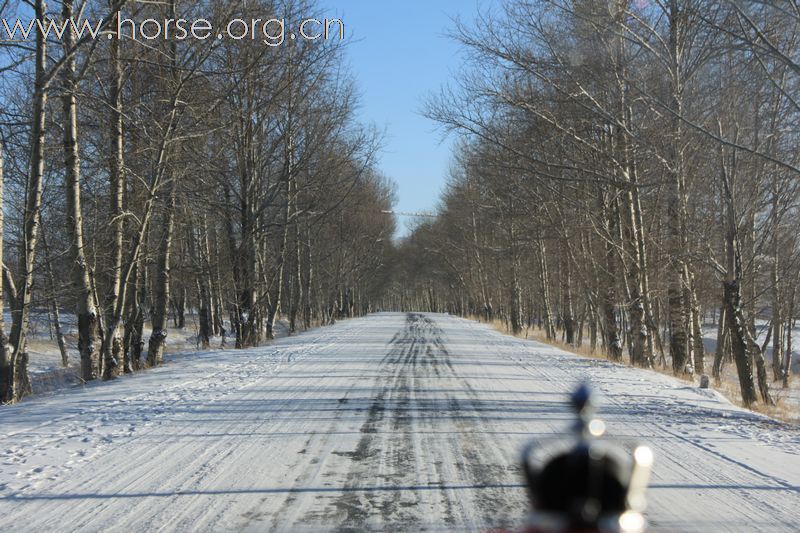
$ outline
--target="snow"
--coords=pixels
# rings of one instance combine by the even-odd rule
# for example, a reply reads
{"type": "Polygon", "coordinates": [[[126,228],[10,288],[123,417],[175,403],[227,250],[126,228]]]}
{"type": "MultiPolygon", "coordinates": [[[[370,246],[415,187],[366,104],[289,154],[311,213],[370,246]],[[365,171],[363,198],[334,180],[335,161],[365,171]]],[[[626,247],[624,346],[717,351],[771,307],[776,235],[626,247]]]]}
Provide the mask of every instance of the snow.
{"type": "Polygon", "coordinates": [[[444,315],[378,314],[315,330],[256,349],[200,352],[172,356],[165,366],[109,383],[95,383],[35,398],[0,410],[0,531],[206,530],[281,531],[354,530],[475,530],[522,525],[528,508],[517,457],[526,441],[553,442],[572,421],[566,395],[579,381],[588,380],[603,394],[601,412],[614,439],[649,443],[657,453],[647,515],[653,531],[794,531],[800,502],[800,431],[735,406],[716,393],[673,378],[594,359],[583,359],[546,345],[505,336],[481,324],[444,315]]]}
{"type": "MultiPolygon", "coordinates": [[[[44,309],[35,309],[31,311],[30,328],[28,333],[29,369],[33,389],[35,394],[47,393],[80,384],[80,364],[77,343],[77,319],[76,314],[60,311],[61,332],[65,335],[69,358],[69,367],[63,367],[61,356],[57,343],[49,311],[44,309]]],[[[172,320],[167,328],[166,353],[183,354],[199,349],[198,339],[199,333],[199,318],[197,312],[186,312],[186,328],[172,328],[172,320]]],[[[275,325],[274,336],[278,339],[289,335],[288,322],[279,319],[275,325]]],[[[152,332],[148,321],[143,329],[145,346],[152,332]]],[[[210,338],[210,344],[215,347],[220,347],[223,339],[219,336],[210,338]]],[[[11,324],[11,313],[6,309],[4,317],[6,324],[11,324]]],[[[226,347],[233,347],[234,340],[229,333],[226,342],[226,347]]],[[[228,332],[232,333],[233,329],[226,320],[225,325],[228,332]]]]}

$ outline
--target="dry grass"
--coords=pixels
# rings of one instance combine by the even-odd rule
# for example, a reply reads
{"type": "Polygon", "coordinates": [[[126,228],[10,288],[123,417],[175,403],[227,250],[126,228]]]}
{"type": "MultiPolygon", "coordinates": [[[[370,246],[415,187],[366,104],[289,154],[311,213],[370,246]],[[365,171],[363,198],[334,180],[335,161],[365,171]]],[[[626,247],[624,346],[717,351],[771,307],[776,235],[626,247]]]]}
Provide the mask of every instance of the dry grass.
{"type": "MultiPolygon", "coordinates": [[[[786,401],[786,394],[783,389],[770,388],[775,405],[754,404],[748,407],[742,401],[741,393],[736,380],[723,380],[715,383],[712,378],[713,387],[734,404],[751,410],[789,424],[797,424],[799,417],[796,408],[786,401]]],[[[588,346],[573,346],[558,340],[549,340],[543,330],[536,328],[528,328],[515,335],[507,328],[505,322],[495,319],[488,323],[499,332],[525,339],[534,340],[563,350],[581,357],[602,360],[611,360],[606,353],[599,351],[592,351],[588,346]]],[[[652,371],[681,380],[688,383],[699,384],[699,378],[689,375],[675,375],[669,367],[654,367],[652,371]]],[[[632,366],[624,359],[615,362],[628,366],[632,366]]],[[[477,321],[487,323],[479,317],[471,317],[477,321]]]]}
{"type": "MultiPolygon", "coordinates": [[[[796,407],[787,401],[785,389],[780,388],[770,387],[770,393],[775,404],[771,405],[760,403],[749,406],[750,410],[790,424],[798,424],[799,417],[796,407]]],[[[733,403],[740,406],[747,408],[742,401],[741,392],[738,386],[738,382],[730,380],[724,380],[714,384],[715,388],[733,403]]]]}

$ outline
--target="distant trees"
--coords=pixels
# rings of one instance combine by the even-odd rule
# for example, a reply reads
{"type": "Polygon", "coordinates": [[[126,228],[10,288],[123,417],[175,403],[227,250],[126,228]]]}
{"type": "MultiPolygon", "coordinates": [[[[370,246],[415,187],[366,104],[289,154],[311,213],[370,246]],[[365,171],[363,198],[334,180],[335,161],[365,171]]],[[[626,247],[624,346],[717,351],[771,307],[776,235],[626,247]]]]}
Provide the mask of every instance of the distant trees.
{"type": "Polygon", "coordinates": [[[797,75],[798,17],[792,6],[758,2],[683,0],[660,2],[532,0],[506,0],[498,15],[484,17],[482,31],[460,24],[453,35],[469,53],[471,67],[427,107],[427,115],[461,137],[450,183],[436,220],[422,223],[402,247],[424,253],[428,260],[406,265],[404,276],[417,281],[402,286],[403,305],[503,319],[513,331],[534,324],[572,344],[580,344],[588,333],[590,345],[619,360],[625,349],[635,365],[671,364],[674,373],[718,372],[728,359],[736,362],[744,403],[771,402],[763,345],[757,344],[756,317],[770,318],[774,379],[787,379],[794,308],[793,284],[800,273],[798,252],[797,75]],[[705,359],[702,326],[713,314],[719,321],[719,346],[713,364],[705,359]]]}
{"type": "MultiPolygon", "coordinates": [[[[389,269],[394,220],[384,214],[394,202],[393,185],[373,168],[379,136],[355,120],[356,94],[342,61],[346,49],[337,41],[286,40],[282,47],[269,47],[259,40],[134,40],[124,34],[120,39],[48,38],[35,29],[31,40],[0,44],[0,162],[0,177],[6,216],[3,246],[5,303],[13,310],[10,339],[0,326],[0,397],[3,402],[17,401],[29,391],[26,339],[31,309],[64,306],[78,316],[77,342],[83,380],[106,379],[161,363],[170,319],[179,327],[187,326],[186,314],[196,311],[198,346],[209,347],[214,336],[233,335],[237,347],[253,346],[272,336],[280,313],[289,318],[293,330],[368,312],[380,294],[389,269]],[[47,255],[39,254],[42,219],[47,221],[47,255]],[[49,275],[68,284],[49,283],[49,275]]],[[[277,17],[292,21],[318,14],[313,1],[194,2],[175,0],[161,3],[109,0],[64,0],[50,4],[34,2],[35,14],[22,2],[1,2],[2,17],[64,20],[71,17],[103,19],[105,32],[117,27],[116,12],[133,21],[206,18],[223,27],[229,20],[277,17]]]]}

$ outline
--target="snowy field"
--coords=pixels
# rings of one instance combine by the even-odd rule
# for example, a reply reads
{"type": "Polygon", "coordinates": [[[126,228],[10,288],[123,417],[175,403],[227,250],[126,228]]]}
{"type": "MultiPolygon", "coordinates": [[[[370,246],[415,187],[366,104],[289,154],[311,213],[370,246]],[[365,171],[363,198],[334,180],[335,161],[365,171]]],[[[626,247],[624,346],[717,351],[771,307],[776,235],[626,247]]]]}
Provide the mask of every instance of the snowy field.
{"type": "Polygon", "coordinates": [[[200,530],[231,531],[404,530],[408,531],[475,530],[523,524],[526,512],[525,492],[517,463],[520,447],[529,440],[551,441],[571,422],[566,395],[580,380],[589,380],[604,396],[602,412],[615,438],[648,442],[657,453],[647,515],[654,531],[791,531],[797,528],[800,505],[800,433],[796,429],[735,407],[712,391],[703,391],[666,376],[591,359],[581,359],[546,345],[502,335],[484,325],[443,315],[380,314],[282,339],[267,347],[245,351],[203,352],[174,357],[163,367],[109,383],[97,383],[38,397],[0,411],[0,531],[103,531],[200,530]]]}
{"type": "MultiPolygon", "coordinates": [[[[784,389],[781,382],[773,382],[772,358],[773,354],[772,345],[767,346],[764,355],[767,365],[771,393],[774,400],[778,401],[784,410],[785,418],[800,425],[800,328],[794,328],[792,332],[792,361],[791,372],[792,376],[788,388],[784,389]]],[[[703,339],[706,352],[706,371],[710,374],[717,345],[717,325],[710,324],[703,327],[703,339]]],[[[738,389],[739,385],[735,364],[730,363],[723,366],[722,379],[726,381],[731,388],[738,389]]],[[[765,342],[767,335],[768,322],[763,320],[756,320],[757,341],[761,346],[765,342]]]]}
{"type": "MultiPolygon", "coordinates": [[[[31,314],[31,325],[29,333],[28,347],[30,355],[29,368],[34,394],[40,394],[52,392],[80,384],[80,366],[77,344],[77,316],[71,313],[61,313],[60,320],[62,332],[65,336],[69,354],[68,367],[63,366],[53,327],[51,316],[47,310],[34,309],[31,314]]],[[[167,359],[186,356],[199,349],[198,340],[199,328],[197,313],[187,312],[185,328],[174,328],[172,320],[168,321],[166,345],[167,359]]],[[[288,325],[285,321],[277,320],[275,326],[275,338],[281,338],[288,335],[288,325]]],[[[145,350],[152,330],[148,321],[143,329],[145,350]]],[[[222,338],[217,336],[210,339],[211,348],[221,348],[222,338]]],[[[229,333],[224,343],[226,348],[232,348],[235,340],[229,333]]],[[[6,325],[10,326],[12,318],[10,313],[6,310],[4,317],[6,325]]],[[[226,320],[225,325],[228,332],[233,331],[226,320]]]]}

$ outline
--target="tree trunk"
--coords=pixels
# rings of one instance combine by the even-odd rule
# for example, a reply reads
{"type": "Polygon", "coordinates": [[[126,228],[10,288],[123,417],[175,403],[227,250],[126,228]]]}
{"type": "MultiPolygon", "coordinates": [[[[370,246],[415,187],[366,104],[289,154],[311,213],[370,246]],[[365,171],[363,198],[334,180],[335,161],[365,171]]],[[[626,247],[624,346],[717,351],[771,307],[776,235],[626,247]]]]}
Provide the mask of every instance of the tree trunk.
{"type": "MultiPolygon", "coordinates": [[[[110,141],[108,162],[109,170],[110,228],[111,232],[110,245],[110,254],[112,261],[106,292],[103,304],[106,329],[101,349],[106,366],[127,359],[123,365],[110,368],[109,377],[117,375],[121,369],[128,373],[133,370],[128,352],[125,347],[124,337],[125,325],[116,314],[119,299],[123,290],[123,236],[125,227],[124,208],[125,186],[124,131],[122,90],[123,76],[120,48],[118,39],[111,39],[109,46],[110,79],[109,88],[109,105],[110,109],[109,132],[110,141]]],[[[112,25],[116,25],[119,12],[115,12],[112,25]]]]}
{"type": "MultiPolygon", "coordinates": [[[[235,289],[237,293],[232,318],[232,326],[235,332],[237,349],[246,348],[256,345],[256,333],[254,329],[256,308],[255,282],[257,273],[256,233],[250,212],[252,208],[244,197],[240,213],[242,233],[241,244],[238,250],[233,249],[237,241],[231,219],[227,221],[228,240],[232,248],[231,255],[234,259],[233,278],[235,289]]],[[[245,175],[242,179],[245,189],[249,189],[248,179],[245,175]]],[[[226,195],[230,195],[230,191],[226,189],[226,195]]]]}
{"type": "Polygon", "coordinates": [[[566,343],[571,346],[576,346],[576,324],[573,301],[572,290],[572,263],[567,253],[562,253],[562,267],[561,271],[562,283],[563,310],[565,337],[566,343]]]}
{"type": "MultiPolygon", "coordinates": [[[[43,181],[45,166],[45,139],[47,92],[46,76],[47,60],[46,39],[41,30],[37,28],[35,51],[35,86],[33,98],[32,126],[30,136],[31,149],[30,153],[29,172],[26,185],[21,248],[19,256],[19,268],[22,283],[18,283],[19,293],[14,311],[10,342],[13,350],[11,358],[12,374],[12,389],[11,400],[18,401],[30,392],[30,384],[27,367],[27,335],[33,291],[35,257],[40,221],[43,181]]],[[[35,17],[44,21],[47,15],[45,0],[35,0],[35,17]]]]}
{"type": "Polygon", "coordinates": [[[198,346],[204,349],[208,349],[210,345],[210,338],[213,333],[213,305],[211,297],[210,280],[210,275],[207,258],[207,241],[206,226],[205,221],[198,233],[190,228],[188,239],[189,253],[196,266],[195,283],[199,300],[198,313],[199,317],[198,346]]]}
{"type": "MultiPolygon", "coordinates": [[[[212,266],[209,258],[208,266],[209,278],[209,287],[211,294],[212,316],[212,321],[213,331],[215,335],[222,335],[224,328],[225,303],[222,289],[220,269],[219,261],[215,261],[212,266]]],[[[220,256],[220,249],[216,227],[213,225],[210,231],[205,216],[203,228],[206,239],[205,243],[206,257],[210,258],[212,253],[215,258],[220,256]]]]}
{"type": "Polygon", "coordinates": [[[302,254],[300,240],[299,215],[297,205],[298,197],[297,184],[295,179],[289,185],[290,189],[289,199],[290,203],[289,207],[292,214],[293,242],[292,260],[290,261],[291,271],[288,282],[289,288],[288,303],[289,333],[295,333],[297,328],[297,319],[302,290],[301,269],[301,260],[302,254]]]}
{"type": "Polygon", "coordinates": [[[721,379],[721,373],[724,363],[728,356],[729,336],[726,320],[726,312],[727,306],[724,300],[720,310],[717,337],[717,342],[712,372],[714,378],[719,383],[721,379]]]}
{"type": "Polygon", "coordinates": [[[552,308],[550,300],[549,285],[549,277],[546,259],[546,249],[543,238],[536,239],[537,245],[537,251],[536,255],[538,262],[540,287],[544,319],[544,326],[547,339],[552,340],[556,338],[556,334],[552,314],[552,308]]]}
{"type": "Polygon", "coordinates": [[[312,324],[312,295],[311,291],[314,273],[312,259],[312,244],[310,228],[307,224],[304,247],[305,249],[305,274],[304,279],[305,287],[303,291],[303,319],[305,329],[309,329],[312,324]]]}
{"type": "Polygon", "coordinates": [[[614,200],[606,200],[603,206],[606,224],[606,238],[605,247],[606,253],[605,276],[600,289],[605,333],[604,338],[608,356],[615,361],[621,360],[623,347],[619,332],[615,308],[616,303],[617,269],[618,262],[615,247],[611,240],[615,233],[614,229],[616,224],[617,217],[614,212],[614,200]]]}
{"type": "MultiPolygon", "coordinates": [[[[8,340],[6,336],[5,329],[4,313],[0,311],[0,403],[7,403],[13,400],[12,360],[8,340]]],[[[4,182],[4,145],[2,139],[0,139],[0,206],[3,206],[4,182]]],[[[5,278],[5,270],[3,261],[4,239],[4,210],[0,208],[0,268],[4,269],[3,276],[5,278]]],[[[4,289],[5,283],[0,283],[0,310],[4,310],[5,298],[4,289]]]]}
{"type": "MultiPolygon", "coordinates": [[[[685,295],[683,284],[684,265],[679,256],[681,249],[679,244],[675,244],[681,236],[679,232],[671,236],[673,244],[670,248],[670,259],[668,293],[668,311],[670,331],[670,354],[672,359],[673,373],[678,374],[686,373],[689,356],[688,350],[689,340],[686,328],[688,318],[686,314],[685,295]]],[[[674,208],[667,214],[670,218],[678,216],[674,208]]],[[[676,231],[677,223],[670,223],[671,231],[676,231]]]]}
{"type": "Polygon", "coordinates": [[[725,314],[729,331],[731,336],[731,345],[738,372],[740,387],[743,403],[748,407],[757,402],[757,398],[753,378],[752,360],[747,350],[747,344],[745,338],[746,325],[740,322],[737,311],[741,303],[741,298],[738,280],[724,281],[724,290],[725,314]]]}
{"type": "MultiPolygon", "coordinates": [[[[509,287],[510,324],[512,333],[516,335],[522,331],[521,296],[521,291],[519,277],[519,259],[517,238],[513,210],[513,202],[512,200],[509,211],[509,228],[510,258],[511,277],[509,287]]],[[[544,250],[540,247],[540,253],[544,256],[544,250]]],[[[540,260],[540,268],[543,268],[544,263],[540,260]]],[[[555,338],[555,331],[552,330],[553,338],[555,338]]],[[[549,297],[546,299],[549,308],[549,297]]],[[[431,286],[430,291],[434,290],[431,286]]],[[[544,275],[546,278],[546,270],[544,275]]]]}
{"type": "Polygon", "coordinates": [[[754,339],[751,335],[748,340],[752,350],[756,365],[757,382],[762,400],[766,405],[775,405],[769,390],[768,374],[765,360],[762,352],[754,339]]]}
{"type": "Polygon", "coordinates": [[[144,265],[144,260],[140,258],[137,262],[131,275],[132,281],[127,284],[126,306],[124,326],[124,348],[126,356],[126,369],[130,368],[132,372],[140,369],[142,356],[144,349],[144,311],[146,299],[147,287],[146,275],[147,271],[144,265]]]}
{"type": "Polygon", "coordinates": [[[212,334],[212,329],[211,306],[209,302],[209,298],[208,291],[203,283],[198,282],[197,286],[200,302],[198,314],[199,314],[199,322],[198,343],[201,348],[208,349],[210,345],[210,338],[212,334]]]}
{"type": "Polygon", "coordinates": [[[613,55],[616,97],[615,110],[616,118],[624,127],[613,127],[609,140],[612,144],[611,150],[620,167],[617,171],[621,181],[626,182],[626,187],[617,198],[616,207],[621,246],[620,262],[626,274],[624,279],[627,296],[629,325],[627,330],[631,363],[638,366],[649,367],[652,357],[652,343],[649,339],[646,317],[645,304],[649,299],[645,292],[648,286],[644,281],[645,248],[637,208],[640,210],[638,192],[638,182],[635,153],[631,145],[628,132],[633,130],[632,110],[628,101],[628,59],[625,48],[624,25],[618,17],[617,31],[614,36],[613,55]]]}
{"type": "Polygon", "coordinates": [[[782,330],[783,326],[782,307],[780,289],[780,246],[778,218],[778,214],[780,207],[777,185],[773,180],[772,217],[772,251],[773,258],[771,272],[772,296],[773,351],[772,356],[773,377],[775,381],[782,379],[783,367],[783,352],[782,348],[783,332],[782,330]]]}
{"type": "MultiPolygon", "coordinates": [[[[47,242],[46,233],[42,227],[41,237],[47,280],[47,289],[49,293],[50,309],[57,342],[62,361],[62,366],[66,369],[69,365],[69,357],[65,338],[62,330],[57,295],[56,297],[57,286],[52,266],[52,257],[47,242]]],[[[3,228],[0,224],[0,232],[3,228]]]]}
{"type": "Polygon", "coordinates": [[[187,296],[185,288],[181,287],[175,291],[176,295],[172,300],[173,306],[173,322],[176,329],[184,329],[186,322],[186,300],[187,296]]]}
{"type": "MultiPolygon", "coordinates": [[[[81,365],[81,379],[86,382],[97,378],[99,371],[98,315],[95,307],[88,262],[85,253],[81,201],[81,184],[77,118],[77,83],[75,77],[76,66],[74,56],[67,60],[62,70],[63,94],[62,98],[64,134],[63,143],[65,166],[66,224],[70,242],[69,257],[71,265],[71,274],[72,288],[76,296],[78,328],[78,343],[81,365]]],[[[62,20],[68,20],[73,17],[73,0],[64,0],[62,4],[62,20]]],[[[71,49],[74,45],[74,37],[72,32],[66,32],[64,38],[64,49],[71,49]]],[[[110,363],[109,373],[116,365],[116,359],[110,363]]]]}
{"type": "Polygon", "coordinates": [[[163,231],[159,248],[153,305],[153,313],[151,319],[152,330],[148,345],[148,366],[153,367],[162,364],[167,333],[168,311],[170,295],[170,259],[173,234],[177,181],[173,176],[163,218],[163,231]]]}
{"type": "Polygon", "coordinates": [[[795,325],[794,311],[794,307],[796,290],[795,285],[792,285],[788,299],[786,322],[786,350],[784,358],[783,381],[782,385],[784,389],[789,388],[789,380],[791,372],[792,352],[793,348],[792,336],[795,325]]]}
{"type": "MultiPolygon", "coordinates": [[[[648,256],[644,233],[644,225],[639,188],[635,185],[632,191],[634,215],[636,226],[635,239],[639,257],[639,277],[641,281],[641,298],[644,311],[644,318],[647,335],[646,344],[644,348],[644,365],[650,368],[654,367],[654,352],[657,347],[663,352],[661,338],[653,315],[648,268],[648,256]]],[[[638,178],[633,183],[638,185],[638,178]]],[[[633,176],[638,175],[635,170],[633,176]]]]}
{"type": "Polygon", "coordinates": [[[755,386],[753,379],[752,357],[748,350],[748,341],[749,334],[747,324],[743,317],[741,295],[742,262],[739,246],[738,231],[736,219],[735,204],[731,181],[726,174],[723,179],[726,207],[726,278],[723,282],[724,294],[725,313],[731,344],[731,349],[737,369],[743,403],[748,407],[757,402],[755,386]]]}
{"type": "Polygon", "coordinates": [[[694,371],[697,375],[701,375],[705,373],[705,349],[703,341],[702,326],[702,321],[701,310],[697,298],[694,275],[690,273],[690,299],[692,315],[692,337],[694,345],[693,349],[694,367],[694,371]]]}
{"type": "Polygon", "coordinates": [[[670,0],[668,6],[670,77],[670,110],[672,114],[669,144],[669,161],[671,166],[668,186],[667,217],[668,238],[667,242],[668,264],[668,315],[670,331],[670,352],[674,374],[682,374],[693,369],[686,366],[689,361],[689,333],[690,321],[689,302],[686,298],[686,284],[688,280],[688,270],[685,262],[686,242],[686,230],[685,223],[686,203],[683,126],[681,119],[683,115],[684,73],[683,55],[684,49],[685,13],[681,10],[684,6],[677,0],[670,0]]]}
{"type": "MultiPolygon", "coordinates": [[[[623,197],[626,211],[626,216],[623,225],[625,229],[623,235],[629,256],[627,273],[628,283],[631,292],[629,301],[628,314],[630,321],[629,333],[631,342],[631,364],[636,366],[649,367],[652,356],[649,352],[648,335],[643,293],[640,247],[637,241],[639,232],[634,206],[633,190],[628,190],[623,197]]],[[[635,183],[631,188],[635,187],[635,183]]]]}
{"type": "Polygon", "coordinates": [[[302,248],[300,222],[298,205],[299,197],[298,199],[297,180],[293,180],[295,189],[293,197],[294,209],[294,243],[295,249],[294,258],[295,264],[292,288],[290,318],[290,332],[295,333],[297,326],[297,318],[299,311],[300,304],[304,297],[303,292],[302,269],[302,248]]]}

